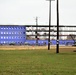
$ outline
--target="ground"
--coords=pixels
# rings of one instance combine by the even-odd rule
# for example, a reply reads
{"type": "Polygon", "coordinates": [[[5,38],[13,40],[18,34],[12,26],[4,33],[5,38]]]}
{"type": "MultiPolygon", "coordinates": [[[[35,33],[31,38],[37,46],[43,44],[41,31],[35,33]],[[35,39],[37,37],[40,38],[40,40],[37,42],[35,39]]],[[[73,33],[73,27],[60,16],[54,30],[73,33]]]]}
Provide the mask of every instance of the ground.
{"type": "Polygon", "coordinates": [[[42,50],[44,49],[40,50],[42,49],[38,50],[40,49],[36,50],[35,49],[33,50],[0,50],[0,75],[76,75],[76,52],[71,52],[71,48],[69,52],[69,50],[66,51],[65,49],[65,53],[61,53],[57,54],[52,52],[53,51],[52,49],[48,51],[49,50],[42,50]]]}
{"type": "Polygon", "coordinates": [[[0,46],[0,75],[76,75],[76,52],[74,52],[76,49],[76,47],[68,46],[60,46],[60,50],[59,48],[60,53],[58,54],[54,53],[56,52],[56,48],[55,46],[51,46],[51,48],[48,52],[47,47],[48,46],[0,46]]]}
{"type": "MultiPolygon", "coordinates": [[[[11,46],[5,45],[7,46],[0,46],[0,50],[35,50],[39,49],[40,50],[45,50],[43,49],[47,50],[48,48],[48,46],[24,46],[26,45],[18,46],[11,46]]],[[[70,51],[68,52],[75,51],[76,49],[76,47],[74,46],[60,46],[59,49],[62,53],[63,52],[70,51]]],[[[56,46],[50,46],[50,50],[56,51],[54,50],[56,50],[56,46]]]]}

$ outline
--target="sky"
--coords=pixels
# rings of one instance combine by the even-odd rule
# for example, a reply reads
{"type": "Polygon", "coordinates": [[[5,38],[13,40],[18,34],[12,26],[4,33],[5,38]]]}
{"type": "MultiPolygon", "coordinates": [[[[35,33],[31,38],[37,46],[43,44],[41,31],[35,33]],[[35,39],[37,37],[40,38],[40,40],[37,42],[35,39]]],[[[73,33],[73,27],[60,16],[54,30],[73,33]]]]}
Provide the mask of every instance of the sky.
{"type": "MultiPolygon", "coordinates": [[[[38,24],[41,25],[48,25],[49,23],[49,0],[0,0],[0,24],[4,24],[2,25],[6,24],[6,25],[10,24],[13,25],[11,24],[16,25],[35,25],[36,23],[36,17],[38,17],[38,24]]],[[[76,25],[76,0],[59,0],[59,24],[62,25],[76,25]]],[[[55,1],[51,1],[51,23],[52,25],[56,25],[56,0],[55,1]]]]}

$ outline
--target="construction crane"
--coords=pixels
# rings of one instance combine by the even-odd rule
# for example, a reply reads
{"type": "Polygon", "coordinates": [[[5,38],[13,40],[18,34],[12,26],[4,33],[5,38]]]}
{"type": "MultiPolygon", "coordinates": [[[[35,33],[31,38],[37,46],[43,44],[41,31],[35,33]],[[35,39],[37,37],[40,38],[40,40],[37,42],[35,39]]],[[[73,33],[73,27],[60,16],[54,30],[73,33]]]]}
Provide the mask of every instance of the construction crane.
{"type": "Polygon", "coordinates": [[[70,34],[71,37],[74,42],[72,46],[76,46],[76,43],[75,36],[70,34]]]}
{"type": "Polygon", "coordinates": [[[65,44],[68,45],[76,46],[76,42],[74,38],[76,36],[72,34],[69,34],[71,35],[67,35],[70,36],[73,41],[74,42],[70,42],[70,41],[65,44]]]}

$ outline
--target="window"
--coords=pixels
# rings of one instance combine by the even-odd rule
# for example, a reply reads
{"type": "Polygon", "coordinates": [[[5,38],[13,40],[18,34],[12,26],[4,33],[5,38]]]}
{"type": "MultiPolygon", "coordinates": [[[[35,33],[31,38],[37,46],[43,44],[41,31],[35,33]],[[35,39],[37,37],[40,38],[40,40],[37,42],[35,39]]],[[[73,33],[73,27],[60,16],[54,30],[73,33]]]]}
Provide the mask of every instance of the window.
{"type": "Polygon", "coordinates": [[[5,32],[4,33],[5,35],[5,32]]]}
{"type": "Polygon", "coordinates": [[[21,27],[20,28],[21,30],[21,27]]]}
{"type": "Polygon", "coordinates": [[[18,43],[20,43],[19,41],[18,43]]]}
{"type": "Polygon", "coordinates": [[[17,29],[19,29],[18,26],[17,29]]]}
{"type": "Polygon", "coordinates": [[[4,41],[3,43],[5,44],[7,42],[4,41]]]}
{"type": "Polygon", "coordinates": [[[8,40],[7,43],[9,43],[8,40]]]}
{"type": "Polygon", "coordinates": [[[19,36],[18,38],[20,38],[19,36]]]}
{"type": "Polygon", "coordinates": [[[8,32],[5,33],[8,34],[8,32]]]}
{"type": "Polygon", "coordinates": [[[11,27],[8,28],[11,29],[11,27]]]}
{"type": "Polygon", "coordinates": [[[20,34],[19,31],[18,34],[20,34]]]}
{"type": "Polygon", "coordinates": [[[7,37],[6,37],[7,39],[9,38],[7,37]]]}
{"type": "Polygon", "coordinates": [[[17,40],[19,38],[17,35],[17,40]]]}
{"type": "Polygon", "coordinates": [[[15,32],[12,33],[15,34],[15,32]]]}
{"type": "Polygon", "coordinates": [[[11,39],[11,37],[8,38],[11,39]]]}
{"type": "Polygon", "coordinates": [[[16,34],[18,34],[17,31],[16,34]]]}
{"type": "Polygon", "coordinates": [[[5,37],[4,38],[5,40],[5,37]]]}
{"type": "Polygon", "coordinates": [[[16,27],[15,28],[16,30],[16,27]]]}
{"type": "Polygon", "coordinates": [[[3,41],[0,42],[3,43],[3,41]]]}
{"type": "Polygon", "coordinates": [[[19,28],[20,30],[20,27],[19,28]]]}
{"type": "Polygon", "coordinates": [[[1,39],[3,39],[3,37],[1,35],[1,39]]]}
{"type": "Polygon", "coordinates": [[[16,40],[16,35],[15,38],[16,40]]]}
{"type": "Polygon", "coordinates": [[[3,32],[0,33],[3,34],[3,32]]]}
{"type": "Polygon", "coordinates": [[[8,33],[11,34],[11,32],[8,33]]]}
{"type": "Polygon", "coordinates": [[[16,32],[15,33],[16,35],[16,32]]]}
{"type": "Polygon", "coordinates": [[[24,26],[23,29],[25,29],[24,26]]]}
{"type": "Polygon", "coordinates": [[[13,30],[13,27],[12,28],[13,30]]]}
{"type": "Polygon", "coordinates": [[[22,26],[21,29],[23,28],[22,26]]]}
{"type": "Polygon", "coordinates": [[[21,34],[21,32],[18,33],[21,34]]]}
{"type": "Polygon", "coordinates": [[[1,29],[3,29],[2,27],[1,29]]]}
{"type": "Polygon", "coordinates": [[[14,38],[13,36],[12,39],[14,38]]]}
{"type": "Polygon", "coordinates": [[[13,35],[13,32],[12,33],[13,35]]]}
{"type": "Polygon", "coordinates": [[[25,34],[25,32],[22,33],[25,34]]]}
{"type": "Polygon", "coordinates": [[[21,33],[22,35],[22,32],[21,33]]]}

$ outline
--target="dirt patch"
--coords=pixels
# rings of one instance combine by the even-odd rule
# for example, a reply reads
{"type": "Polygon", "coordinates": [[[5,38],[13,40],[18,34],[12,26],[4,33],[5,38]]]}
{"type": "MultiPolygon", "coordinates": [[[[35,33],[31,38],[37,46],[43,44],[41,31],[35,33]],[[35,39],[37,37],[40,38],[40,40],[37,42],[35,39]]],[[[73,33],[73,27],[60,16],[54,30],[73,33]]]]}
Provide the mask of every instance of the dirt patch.
{"type": "MultiPolygon", "coordinates": [[[[0,46],[0,50],[16,50],[25,49],[23,50],[30,49],[48,49],[48,46],[0,46]]],[[[76,49],[76,47],[74,46],[61,46],[58,48],[63,49],[76,49]]],[[[50,46],[51,49],[56,49],[56,46],[50,46]]]]}
{"type": "Polygon", "coordinates": [[[38,49],[47,49],[47,46],[0,46],[0,50],[25,50],[38,49]]]}
{"type": "MultiPolygon", "coordinates": [[[[41,50],[42,50],[46,49],[47,51],[48,47],[49,46],[0,46],[0,50],[38,50],[36,49],[41,50]]],[[[73,51],[72,52],[76,50],[76,47],[74,46],[60,46],[59,49],[61,52],[69,51],[73,51]]],[[[56,51],[56,46],[50,46],[50,48],[51,50],[49,51],[54,50],[56,51]]]]}

